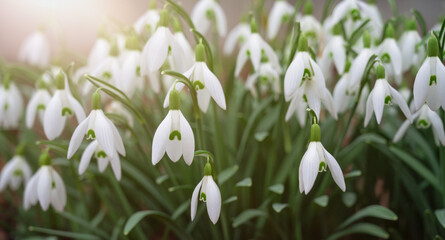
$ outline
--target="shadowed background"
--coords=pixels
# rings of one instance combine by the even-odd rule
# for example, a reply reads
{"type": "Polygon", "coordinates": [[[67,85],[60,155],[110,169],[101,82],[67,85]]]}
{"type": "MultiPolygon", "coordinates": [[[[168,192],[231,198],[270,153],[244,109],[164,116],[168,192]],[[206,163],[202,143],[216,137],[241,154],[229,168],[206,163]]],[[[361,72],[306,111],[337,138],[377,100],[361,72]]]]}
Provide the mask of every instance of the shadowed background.
{"type": "MultiPolygon", "coordinates": [[[[0,0],[0,57],[10,61],[16,60],[21,42],[25,37],[36,29],[44,27],[52,43],[53,56],[62,49],[69,49],[70,53],[86,56],[97,36],[98,29],[106,23],[110,21],[118,25],[123,24],[129,25],[134,23],[136,19],[146,11],[148,6],[148,0],[0,0]]],[[[424,17],[429,28],[435,24],[439,16],[445,14],[445,0],[396,0],[400,13],[409,13],[410,9],[417,9],[424,17]]],[[[252,6],[255,0],[220,0],[221,4],[227,16],[229,30],[237,23],[241,14],[247,12],[252,6]]],[[[376,0],[385,20],[391,15],[387,0],[376,0]]],[[[326,0],[314,0],[314,14],[320,20],[322,11],[326,0]]],[[[190,13],[197,0],[180,0],[186,10],[190,13]]],[[[266,12],[270,11],[273,0],[266,0],[266,12]]],[[[158,1],[158,8],[162,7],[162,1],[158,1]]],[[[334,4],[340,1],[335,0],[334,4]]]]}

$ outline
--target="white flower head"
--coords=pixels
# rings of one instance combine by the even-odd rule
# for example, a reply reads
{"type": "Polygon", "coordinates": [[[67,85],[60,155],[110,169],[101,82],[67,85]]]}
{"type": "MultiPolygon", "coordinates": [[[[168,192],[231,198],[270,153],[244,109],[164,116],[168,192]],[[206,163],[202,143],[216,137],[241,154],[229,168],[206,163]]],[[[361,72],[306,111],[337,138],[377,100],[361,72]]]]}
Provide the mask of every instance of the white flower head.
{"type": "Polygon", "coordinates": [[[409,109],[407,104],[401,94],[396,90],[387,82],[385,74],[385,70],[383,66],[379,65],[376,70],[377,74],[377,79],[374,87],[370,93],[367,100],[366,107],[366,112],[364,124],[365,128],[367,126],[372,116],[372,113],[375,112],[377,123],[380,124],[383,114],[384,106],[394,103],[398,105],[401,110],[409,121],[412,122],[411,113],[409,109]]]}
{"type": "Polygon", "coordinates": [[[220,37],[225,36],[227,31],[227,23],[225,14],[222,8],[216,0],[200,0],[195,6],[192,12],[191,17],[194,24],[199,32],[204,34],[211,26],[212,22],[216,22],[216,27],[220,37]]]}
{"type": "Polygon", "coordinates": [[[138,34],[142,34],[144,31],[144,29],[148,29],[148,31],[150,34],[154,32],[158,23],[160,19],[160,15],[158,10],[156,8],[156,1],[150,1],[150,5],[148,10],[141,16],[137,19],[133,26],[135,30],[138,34]]]}
{"type": "Polygon", "coordinates": [[[408,24],[407,29],[402,35],[398,43],[401,51],[402,57],[402,71],[407,71],[413,66],[418,66],[425,55],[425,50],[423,45],[418,46],[422,39],[417,31],[416,27],[416,23],[413,18],[408,24]]]}
{"type": "Polygon", "coordinates": [[[191,220],[193,221],[196,215],[198,200],[206,203],[207,210],[209,217],[213,224],[216,224],[219,218],[221,209],[221,196],[220,191],[212,176],[212,172],[210,163],[207,163],[204,170],[204,176],[202,180],[198,183],[193,192],[191,202],[191,220]]]}
{"type": "Polygon", "coordinates": [[[82,155],[79,166],[78,172],[80,175],[85,172],[92,158],[95,157],[98,163],[98,168],[100,172],[103,172],[109,163],[110,163],[112,169],[115,176],[118,181],[121,179],[121,167],[120,160],[118,152],[115,149],[112,155],[107,155],[99,143],[97,139],[89,144],[86,148],[82,155]]]}
{"type": "Polygon", "coordinates": [[[321,136],[320,132],[320,128],[318,124],[314,123],[311,128],[311,140],[305,153],[302,158],[299,169],[299,188],[301,193],[308,194],[312,188],[315,182],[317,176],[319,172],[323,172],[329,169],[335,182],[344,193],[346,189],[344,178],[342,171],[338,163],[334,157],[325,149],[320,140],[321,136]]]}
{"type": "Polygon", "coordinates": [[[420,109],[426,101],[431,110],[435,111],[441,107],[445,110],[445,67],[438,57],[438,44],[436,38],[431,37],[428,42],[428,57],[424,61],[417,74],[415,78],[413,89],[413,96],[414,106],[416,110],[420,109]]]}
{"type": "Polygon", "coordinates": [[[89,54],[88,59],[88,66],[94,67],[98,65],[102,62],[109,56],[109,51],[110,53],[111,46],[107,39],[106,39],[102,36],[100,36],[95,42],[89,54]]]}
{"type": "Polygon", "coordinates": [[[323,46],[324,38],[323,29],[321,24],[313,15],[313,5],[311,1],[306,1],[304,7],[304,15],[302,16],[297,16],[297,18],[300,23],[301,32],[304,33],[308,40],[309,45],[315,49],[319,49],[320,46],[323,46]]]}
{"type": "Polygon", "coordinates": [[[174,33],[174,38],[175,38],[177,42],[183,50],[184,54],[184,61],[183,66],[187,69],[191,67],[194,61],[194,52],[182,30],[181,24],[177,18],[176,17],[173,23],[174,33]]]}
{"type": "Polygon", "coordinates": [[[65,88],[66,76],[62,71],[56,76],[56,86],[57,88],[54,93],[46,108],[43,119],[43,126],[45,134],[50,141],[61,135],[64,128],[67,117],[71,115],[75,115],[78,122],[82,122],[85,118],[85,114],[84,110],[82,106],[71,94],[68,89],[65,88]]]}
{"type": "MultiPolygon", "coordinates": [[[[445,134],[443,124],[439,114],[429,108],[427,104],[424,104],[420,109],[412,115],[413,122],[415,119],[416,127],[425,129],[431,126],[433,131],[434,138],[437,146],[445,146],[445,134]]],[[[393,142],[398,142],[403,137],[411,123],[408,119],[400,126],[393,139],[393,142]]]]}
{"type": "Polygon", "coordinates": [[[90,113],[88,117],[81,122],[80,123],[75,130],[72,135],[68,149],[67,158],[70,159],[79,147],[85,135],[87,136],[87,139],[96,139],[100,147],[108,157],[112,158],[118,153],[124,156],[126,154],[124,146],[122,140],[118,131],[114,124],[107,118],[101,108],[101,98],[99,93],[95,92],[93,95],[93,109],[90,113]]]}
{"type": "MultiPolygon", "coordinates": [[[[184,74],[185,77],[189,78],[196,90],[197,94],[199,108],[205,113],[207,111],[211,97],[223,110],[226,110],[226,102],[222,86],[218,79],[210,70],[207,66],[205,62],[205,50],[202,42],[196,46],[196,61],[194,65],[187,71],[184,74]]],[[[184,87],[184,83],[177,83],[174,88],[179,91],[184,87]]],[[[167,107],[169,104],[169,93],[164,102],[164,107],[167,107]]],[[[173,88],[173,85],[169,91],[170,93],[173,88]]]]}
{"type": "Polygon", "coordinates": [[[48,104],[51,99],[51,95],[50,94],[46,88],[46,85],[43,80],[39,80],[39,84],[38,88],[32,96],[28,103],[26,110],[26,125],[28,128],[32,128],[34,124],[36,116],[37,114],[38,116],[40,121],[43,125],[44,119],[44,113],[46,108],[48,104]]]}
{"type": "Polygon", "coordinates": [[[134,94],[137,89],[142,89],[143,85],[143,80],[140,69],[141,53],[139,49],[139,41],[136,35],[131,35],[133,36],[128,37],[126,42],[126,46],[119,58],[120,71],[118,72],[119,76],[116,80],[116,87],[123,91],[127,96],[131,98],[134,94]]]}
{"type": "Polygon", "coordinates": [[[20,145],[16,150],[16,154],[11,160],[6,163],[0,173],[0,192],[4,191],[8,185],[13,190],[17,190],[23,181],[24,185],[31,179],[32,171],[29,165],[23,155],[24,148],[20,145]]]}
{"type": "MultiPolygon", "coordinates": [[[[336,70],[339,75],[343,74],[345,68],[346,60],[346,47],[345,49],[346,42],[340,34],[339,29],[338,30],[339,25],[337,25],[334,28],[335,35],[331,38],[323,50],[322,55],[320,59],[320,66],[325,76],[332,76],[332,71],[331,67],[333,63],[336,69],[336,70]]],[[[331,80],[331,77],[327,78],[331,80]]]]}
{"type": "Polygon", "coordinates": [[[39,68],[44,68],[48,66],[50,61],[50,44],[45,34],[41,31],[36,31],[27,37],[23,42],[20,49],[19,56],[20,61],[22,61],[34,66],[41,67],[39,68]]]}
{"type": "Polygon", "coordinates": [[[350,80],[349,76],[350,76],[349,72],[345,72],[341,77],[337,83],[334,89],[333,93],[333,97],[335,104],[338,113],[343,113],[347,110],[350,105],[351,101],[354,99],[354,95],[348,91],[347,87],[350,80]]]}
{"type": "Polygon", "coordinates": [[[15,129],[19,127],[20,120],[22,116],[24,108],[23,100],[19,90],[15,84],[10,80],[10,76],[9,74],[5,76],[2,86],[0,84],[0,128],[7,129],[15,129]]]}
{"type": "Polygon", "coordinates": [[[25,209],[29,209],[33,205],[37,204],[38,201],[45,212],[51,204],[55,210],[61,212],[64,208],[67,200],[66,191],[64,183],[62,179],[55,169],[50,165],[51,160],[47,152],[40,157],[39,162],[41,166],[39,170],[32,176],[25,188],[23,205],[25,209]]]}
{"type": "Polygon", "coordinates": [[[250,27],[249,23],[241,22],[232,29],[228,35],[225,41],[224,48],[224,54],[228,55],[232,53],[235,48],[237,44],[243,44],[248,38],[251,33],[250,31],[250,27]]]}
{"type": "Polygon", "coordinates": [[[169,54],[172,56],[175,64],[176,70],[181,71],[185,71],[184,62],[185,57],[183,49],[174,36],[168,27],[169,19],[168,13],[165,9],[161,11],[161,16],[158,27],[154,33],[150,38],[144,47],[142,52],[141,63],[141,75],[148,75],[152,72],[158,71],[161,67],[166,61],[169,54]]]}
{"type": "Polygon", "coordinates": [[[385,34],[385,38],[378,48],[377,52],[379,56],[382,61],[384,66],[387,71],[387,78],[394,78],[397,84],[400,84],[402,79],[402,55],[400,50],[394,37],[394,30],[391,23],[386,28],[385,34]]]}
{"type": "Polygon", "coordinates": [[[169,104],[170,110],[167,115],[158,127],[153,137],[152,154],[152,161],[153,165],[157,164],[162,158],[166,152],[169,157],[173,162],[177,162],[182,155],[185,162],[189,165],[192,163],[195,149],[195,143],[193,131],[190,125],[181,112],[179,108],[180,100],[179,92],[174,88],[169,93],[169,104]]]}
{"type": "Polygon", "coordinates": [[[281,23],[290,19],[290,17],[294,11],[294,7],[286,1],[284,0],[276,0],[273,5],[270,12],[268,19],[267,26],[267,37],[268,39],[272,39],[276,37],[279,31],[281,23]]]}
{"type": "Polygon", "coordinates": [[[256,82],[259,86],[260,94],[267,92],[270,88],[277,96],[281,93],[280,82],[280,73],[266,60],[262,61],[258,72],[256,72],[248,77],[246,83],[246,88],[249,89],[254,97],[257,97],[258,95],[256,88],[256,82]]]}
{"type": "Polygon", "coordinates": [[[285,100],[288,101],[297,98],[296,104],[291,104],[289,108],[288,113],[292,110],[296,110],[298,105],[297,103],[302,101],[306,102],[309,108],[313,109],[317,116],[318,119],[322,102],[333,117],[337,119],[337,112],[334,105],[332,96],[327,88],[323,74],[317,63],[312,59],[307,51],[308,47],[308,43],[306,38],[303,34],[299,40],[298,49],[299,49],[286,72],[284,82],[284,90],[285,100]]]}
{"type": "Polygon", "coordinates": [[[281,68],[276,54],[266,41],[259,35],[257,26],[254,18],[252,18],[251,23],[251,33],[247,40],[241,48],[238,54],[235,72],[235,76],[239,76],[243,67],[248,59],[250,59],[254,69],[254,71],[258,71],[260,66],[261,60],[263,53],[267,57],[274,68],[281,73],[281,68]]]}
{"type": "Polygon", "coordinates": [[[366,67],[369,61],[374,54],[374,51],[370,49],[371,45],[371,41],[370,34],[366,31],[363,35],[363,47],[357,57],[352,61],[349,74],[349,81],[347,86],[347,90],[351,93],[355,93],[358,92],[360,86],[361,80],[365,72],[366,67]]]}

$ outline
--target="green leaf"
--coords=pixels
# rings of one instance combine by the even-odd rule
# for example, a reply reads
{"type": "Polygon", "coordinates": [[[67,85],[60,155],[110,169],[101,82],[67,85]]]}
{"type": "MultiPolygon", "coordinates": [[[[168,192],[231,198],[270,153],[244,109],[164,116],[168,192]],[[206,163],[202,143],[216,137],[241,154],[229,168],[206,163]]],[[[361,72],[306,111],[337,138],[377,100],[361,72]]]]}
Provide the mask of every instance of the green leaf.
{"type": "Polygon", "coordinates": [[[445,209],[438,209],[440,210],[435,210],[435,214],[438,220],[444,229],[445,227],[445,209]]]}
{"type": "Polygon", "coordinates": [[[153,210],[147,210],[143,211],[140,211],[135,213],[129,218],[124,227],[124,234],[127,235],[128,235],[133,228],[144,218],[148,216],[151,216],[170,221],[170,216],[162,212],[153,210]]]}
{"type": "Polygon", "coordinates": [[[58,236],[73,239],[82,239],[93,240],[95,239],[100,240],[100,238],[94,235],[89,234],[72,232],[57,230],[32,226],[31,226],[27,229],[32,232],[38,232],[48,234],[54,236],[58,236]]]}
{"type": "Polygon", "coordinates": [[[251,187],[252,185],[252,181],[250,177],[248,178],[246,178],[242,180],[235,185],[237,187],[251,187]]]}
{"type": "Polygon", "coordinates": [[[232,224],[233,227],[235,228],[243,224],[253,218],[260,217],[264,217],[268,215],[262,210],[256,209],[249,209],[244,211],[236,217],[235,218],[232,224]]]}
{"type": "Polygon", "coordinates": [[[169,178],[169,176],[167,175],[161,175],[163,176],[158,176],[160,177],[156,178],[156,182],[159,186],[161,184],[169,178]]]}
{"type": "Polygon", "coordinates": [[[346,229],[335,233],[326,239],[329,240],[334,240],[342,237],[345,236],[353,234],[365,234],[373,236],[380,238],[388,239],[389,238],[389,234],[381,228],[379,226],[369,223],[359,223],[353,225],[346,229]]]}
{"type": "Polygon", "coordinates": [[[352,223],[362,218],[367,217],[374,217],[382,219],[390,220],[394,221],[398,219],[397,215],[394,212],[387,208],[379,205],[372,205],[362,209],[361,210],[350,217],[339,226],[338,228],[343,228],[352,223]]]}
{"type": "Polygon", "coordinates": [[[329,201],[329,196],[325,195],[318,197],[313,200],[316,204],[322,207],[326,207],[328,205],[329,201]]]}
{"type": "Polygon", "coordinates": [[[175,220],[181,215],[188,209],[189,209],[190,205],[190,200],[188,200],[186,201],[179,206],[172,214],[172,219],[175,220]]]}
{"type": "Polygon", "coordinates": [[[267,131],[262,131],[264,132],[259,132],[255,133],[254,138],[255,136],[255,139],[259,142],[261,142],[270,135],[269,134],[267,131]]]}
{"type": "Polygon", "coordinates": [[[193,186],[191,185],[178,185],[180,186],[175,186],[168,188],[169,193],[170,192],[174,192],[179,190],[188,189],[193,189],[193,186]]]}
{"type": "Polygon", "coordinates": [[[423,17],[420,13],[420,12],[414,9],[411,9],[412,14],[414,15],[417,21],[422,32],[423,37],[424,36],[427,35],[427,30],[428,32],[425,21],[423,17]]]}
{"type": "Polygon", "coordinates": [[[224,201],[223,204],[228,204],[238,200],[238,197],[237,196],[233,196],[229,198],[224,201]]]}
{"type": "Polygon", "coordinates": [[[346,178],[352,178],[361,176],[362,174],[361,170],[355,170],[353,171],[352,171],[346,174],[345,177],[346,178]]]}
{"type": "Polygon", "coordinates": [[[238,170],[238,165],[234,165],[222,171],[218,176],[218,184],[221,185],[233,176],[238,170]]]}
{"type": "Polygon", "coordinates": [[[268,188],[269,190],[273,192],[281,195],[282,193],[283,195],[284,189],[284,185],[282,184],[275,184],[277,185],[273,185],[268,188]]]}
{"type": "Polygon", "coordinates": [[[342,200],[344,204],[348,207],[350,207],[354,205],[357,199],[357,195],[353,192],[346,192],[342,194],[342,200]]]}
{"type": "Polygon", "coordinates": [[[273,208],[275,212],[280,213],[284,208],[288,207],[288,204],[286,203],[273,203],[272,208],[273,208]]]}

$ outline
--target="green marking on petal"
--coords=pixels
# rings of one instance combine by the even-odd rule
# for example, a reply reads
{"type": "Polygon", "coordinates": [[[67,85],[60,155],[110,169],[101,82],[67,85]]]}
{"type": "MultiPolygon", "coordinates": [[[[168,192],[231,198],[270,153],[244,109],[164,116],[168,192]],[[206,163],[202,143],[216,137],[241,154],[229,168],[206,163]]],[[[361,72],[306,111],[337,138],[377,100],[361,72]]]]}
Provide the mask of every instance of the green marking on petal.
{"type": "Polygon", "coordinates": [[[96,158],[106,158],[107,156],[107,154],[103,151],[102,150],[100,151],[96,154],[96,158]]]}
{"type": "Polygon", "coordinates": [[[197,90],[204,89],[205,86],[204,85],[201,81],[197,80],[195,80],[194,82],[193,80],[193,85],[197,90]]]}
{"type": "Polygon", "coordinates": [[[22,173],[21,169],[16,169],[13,171],[13,175],[16,176],[22,176],[23,175],[23,171],[22,173]]]}
{"type": "Polygon", "coordinates": [[[390,104],[391,102],[391,96],[386,96],[385,99],[385,104],[390,104]]]}
{"type": "Polygon", "coordinates": [[[43,104],[38,104],[37,108],[38,112],[40,110],[45,110],[46,108],[47,107],[43,104]]]}
{"type": "Polygon", "coordinates": [[[313,31],[306,31],[308,32],[304,32],[305,36],[308,38],[314,38],[314,40],[317,36],[317,34],[313,31]]]}
{"type": "Polygon", "coordinates": [[[55,189],[56,187],[55,182],[53,180],[51,183],[52,187],[52,189],[55,189]]]}
{"type": "Polygon", "coordinates": [[[250,50],[247,50],[246,53],[249,58],[251,54],[250,50]]]}
{"type": "Polygon", "coordinates": [[[391,58],[388,53],[384,53],[381,57],[382,62],[385,63],[389,63],[391,60],[391,58]]]}
{"type": "Polygon", "coordinates": [[[332,60],[333,56],[333,53],[331,52],[329,52],[329,56],[332,60]]]}
{"type": "Polygon", "coordinates": [[[68,116],[73,114],[72,110],[69,108],[66,107],[62,109],[62,116],[68,116]]]}
{"type": "Polygon", "coordinates": [[[206,12],[206,17],[208,20],[212,20],[216,19],[216,17],[214,11],[210,9],[209,8],[206,12]]]}
{"type": "Polygon", "coordinates": [[[201,201],[206,202],[206,194],[205,193],[201,193],[200,198],[201,201]]]}
{"type": "Polygon", "coordinates": [[[141,70],[140,66],[137,66],[136,70],[136,74],[139,78],[141,75],[141,70]]]}
{"type": "Polygon", "coordinates": [[[303,100],[307,103],[308,101],[306,95],[304,94],[303,96],[303,100]]]}
{"type": "Polygon", "coordinates": [[[92,129],[89,129],[87,133],[87,139],[95,139],[96,138],[95,133],[96,132],[92,129]]]}
{"type": "Polygon", "coordinates": [[[360,20],[361,19],[361,15],[359,10],[357,9],[352,9],[350,13],[353,20],[354,21],[360,20]]]}
{"type": "Polygon", "coordinates": [[[419,121],[417,123],[417,127],[420,128],[427,128],[429,126],[428,122],[424,119],[419,119],[419,121]]]}
{"type": "Polygon", "coordinates": [[[173,130],[169,136],[169,139],[171,140],[175,140],[174,139],[176,136],[179,141],[181,140],[181,134],[178,130],[174,130],[174,132],[173,130]]]}
{"type": "Polygon", "coordinates": [[[111,79],[112,75],[110,72],[106,71],[105,72],[104,71],[102,75],[104,79],[111,79]]]}
{"type": "Polygon", "coordinates": [[[310,80],[312,76],[311,71],[309,69],[305,68],[304,71],[303,76],[303,80],[310,80]]]}
{"type": "Polygon", "coordinates": [[[282,16],[281,21],[282,22],[284,23],[289,21],[291,19],[290,16],[291,15],[286,14],[282,16]]]}
{"type": "Polygon", "coordinates": [[[4,109],[5,111],[8,110],[9,106],[9,104],[7,103],[4,104],[4,109]]]}
{"type": "Polygon", "coordinates": [[[326,169],[326,164],[323,160],[321,163],[320,161],[319,168],[319,172],[321,172],[326,171],[327,167],[326,169]]]}
{"type": "Polygon", "coordinates": [[[431,74],[430,79],[429,85],[432,86],[434,82],[435,85],[437,85],[437,79],[436,75],[432,75],[431,74]]]}

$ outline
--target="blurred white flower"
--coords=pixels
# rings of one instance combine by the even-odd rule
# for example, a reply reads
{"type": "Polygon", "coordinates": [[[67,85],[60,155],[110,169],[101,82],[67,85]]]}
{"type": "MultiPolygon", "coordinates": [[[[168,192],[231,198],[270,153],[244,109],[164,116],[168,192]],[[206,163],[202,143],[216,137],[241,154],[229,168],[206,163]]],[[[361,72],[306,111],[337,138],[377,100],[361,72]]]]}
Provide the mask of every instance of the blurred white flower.
{"type": "Polygon", "coordinates": [[[86,147],[82,155],[79,165],[78,173],[80,175],[84,173],[89,165],[92,158],[95,157],[97,160],[99,172],[103,172],[109,163],[110,163],[112,169],[115,176],[118,181],[121,179],[121,167],[120,160],[118,152],[114,150],[112,155],[106,154],[104,150],[97,140],[94,140],[86,147]]]}
{"type": "Polygon", "coordinates": [[[113,157],[116,151],[125,157],[125,149],[122,140],[118,131],[114,124],[107,118],[101,108],[100,104],[101,98],[99,93],[95,92],[93,95],[93,109],[90,113],[88,117],[81,122],[79,124],[73,133],[69,145],[67,154],[67,158],[70,159],[79,147],[85,135],[87,136],[87,139],[96,139],[102,149],[103,149],[107,156],[113,157]]]}
{"type": "Polygon", "coordinates": [[[438,110],[442,106],[445,110],[445,67],[438,57],[438,45],[437,40],[432,36],[428,42],[428,57],[424,61],[417,74],[415,78],[413,89],[413,98],[415,110],[420,109],[423,105],[426,102],[430,109],[434,111],[438,110]]]}
{"type": "Polygon", "coordinates": [[[396,90],[387,82],[385,74],[385,70],[383,66],[379,65],[376,70],[377,74],[377,79],[373,88],[368,97],[366,105],[366,112],[364,124],[365,128],[367,126],[372,116],[373,112],[375,112],[377,123],[380,124],[382,117],[385,104],[388,105],[393,103],[397,104],[408,120],[412,123],[411,113],[409,109],[407,104],[399,92],[396,90]]]}
{"type": "Polygon", "coordinates": [[[32,128],[34,124],[36,116],[37,114],[38,116],[40,121],[43,125],[44,119],[44,113],[47,106],[51,99],[51,95],[45,87],[45,85],[42,80],[40,80],[38,89],[35,92],[32,96],[28,103],[26,110],[26,125],[28,128],[32,128]]]}
{"type": "Polygon", "coordinates": [[[82,106],[71,94],[65,87],[65,81],[66,76],[63,72],[59,72],[59,73],[56,77],[56,86],[57,88],[54,93],[46,108],[43,119],[43,125],[45,134],[50,141],[61,135],[65,125],[67,116],[75,115],[78,122],[82,122],[85,118],[85,114],[84,110],[82,106]]]}
{"type": "Polygon", "coordinates": [[[146,28],[150,34],[154,32],[158,23],[160,19],[160,15],[158,10],[156,8],[156,1],[150,1],[149,9],[141,16],[137,19],[133,26],[136,32],[139,34],[143,33],[146,28]]]}
{"type": "MultiPolygon", "coordinates": [[[[434,111],[429,108],[427,104],[424,104],[417,112],[413,113],[412,117],[413,121],[417,119],[416,124],[416,128],[422,128],[426,129],[432,126],[433,133],[435,141],[437,146],[445,146],[445,134],[443,124],[441,119],[439,115],[434,111]]],[[[408,120],[406,120],[400,127],[393,138],[393,142],[398,142],[402,139],[411,123],[413,123],[408,120]]]]}
{"type": "Polygon", "coordinates": [[[346,60],[346,51],[345,47],[346,43],[342,36],[337,31],[335,34],[329,41],[323,50],[319,63],[324,75],[327,76],[328,82],[331,78],[332,74],[332,70],[331,66],[334,64],[337,72],[339,75],[343,74],[345,66],[346,60]]]}
{"type": "Polygon", "coordinates": [[[279,31],[281,23],[289,19],[290,19],[290,17],[294,11],[294,7],[286,1],[284,0],[276,0],[273,5],[270,12],[267,23],[267,37],[268,39],[272,39],[276,37],[279,31]]]}
{"type": "Polygon", "coordinates": [[[223,10],[219,4],[216,0],[200,0],[195,6],[191,14],[191,18],[196,28],[199,32],[203,34],[207,32],[211,25],[215,20],[216,27],[220,37],[225,37],[227,30],[227,23],[225,14],[223,10]]]}
{"type": "Polygon", "coordinates": [[[16,154],[11,160],[6,163],[0,173],[0,192],[4,191],[8,185],[13,190],[17,190],[22,182],[26,185],[26,183],[31,179],[32,171],[29,165],[25,159],[21,154],[16,154]]]}
{"type": "Polygon", "coordinates": [[[90,51],[88,58],[88,66],[93,67],[97,66],[98,65],[106,59],[109,55],[110,50],[111,46],[107,39],[104,38],[100,36],[95,42],[91,50],[90,51]]]}
{"type": "Polygon", "coordinates": [[[312,188],[316,179],[318,172],[324,172],[329,168],[331,172],[332,177],[335,182],[344,193],[346,189],[345,183],[342,171],[338,163],[334,157],[325,149],[320,140],[320,129],[318,124],[313,124],[311,128],[311,140],[305,153],[302,158],[299,169],[299,188],[301,193],[308,194],[312,188]]]}
{"type": "Polygon", "coordinates": [[[2,85],[0,85],[0,127],[4,129],[15,129],[19,127],[19,123],[24,109],[24,105],[22,97],[17,87],[14,83],[10,82],[10,77],[9,75],[5,77],[2,85]]]}
{"type": "Polygon", "coordinates": [[[374,53],[374,51],[370,49],[371,44],[371,40],[370,36],[368,32],[365,32],[363,36],[363,48],[358,55],[352,62],[350,69],[349,77],[349,81],[347,86],[347,90],[352,94],[358,92],[362,78],[365,73],[365,69],[370,59],[374,53]]]}
{"type": "Polygon", "coordinates": [[[416,29],[416,24],[415,20],[411,20],[409,23],[408,29],[404,32],[400,38],[398,43],[401,51],[402,57],[402,71],[404,72],[408,70],[413,66],[419,65],[425,55],[425,48],[421,45],[417,46],[422,40],[422,39],[416,29]]]}
{"type": "MultiPolygon", "coordinates": [[[[221,196],[220,191],[211,174],[211,167],[210,172],[207,170],[205,170],[205,175],[202,180],[198,183],[193,192],[191,200],[191,220],[193,221],[196,215],[198,200],[202,201],[206,203],[207,210],[209,217],[213,224],[216,224],[219,218],[221,209],[221,196]]],[[[207,163],[205,168],[206,169],[210,168],[207,165],[211,165],[207,163]]]]}
{"type": "Polygon", "coordinates": [[[350,76],[349,72],[345,72],[340,78],[335,86],[333,93],[333,97],[336,108],[338,112],[339,113],[343,113],[347,110],[350,105],[352,100],[354,99],[354,95],[348,91],[347,87],[350,80],[350,76]]]}
{"type": "Polygon", "coordinates": [[[251,32],[250,31],[250,25],[246,23],[242,22],[237,25],[231,30],[226,38],[224,46],[224,54],[228,55],[232,53],[235,48],[237,44],[243,44],[248,38],[251,32]]]}
{"type": "Polygon", "coordinates": [[[394,31],[392,25],[393,24],[389,24],[385,32],[385,38],[378,48],[377,52],[384,66],[387,71],[386,78],[394,78],[397,84],[400,85],[402,78],[402,55],[400,50],[394,37],[394,31]]]}
{"type": "Polygon", "coordinates": [[[270,89],[278,96],[281,93],[279,72],[275,69],[273,67],[268,61],[261,63],[258,71],[248,77],[246,83],[246,88],[251,91],[252,94],[255,98],[258,95],[255,84],[258,82],[260,94],[266,92],[270,89]]]}
{"type": "Polygon", "coordinates": [[[48,66],[50,62],[50,44],[44,33],[41,31],[36,31],[27,37],[23,42],[20,48],[19,56],[19,60],[29,64],[37,67],[44,68],[48,66]]]}
{"type": "MultiPolygon", "coordinates": [[[[185,68],[190,68],[192,65],[194,61],[194,53],[192,47],[191,47],[189,42],[182,31],[181,30],[180,26],[179,28],[175,29],[174,37],[183,50],[184,52],[184,62],[183,64],[185,68]]],[[[177,21],[175,21],[176,24],[181,24],[177,21]]]]}
{"type": "Polygon", "coordinates": [[[158,127],[154,135],[152,147],[152,161],[153,165],[157,164],[162,158],[166,151],[169,157],[173,162],[177,162],[182,155],[185,162],[189,165],[192,163],[195,149],[195,142],[192,128],[179,109],[179,93],[176,89],[172,89],[169,94],[169,103],[170,109],[167,115],[158,127]]]}
{"type": "Polygon", "coordinates": [[[38,171],[31,178],[26,186],[24,194],[24,207],[27,211],[32,205],[35,205],[38,201],[45,212],[49,208],[50,204],[54,207],[53,208],[60,212],[64,209],[67,200],[66,191],[64,183],[62,179],[55,169],[50,165],[42,165],[38,171]]]}

